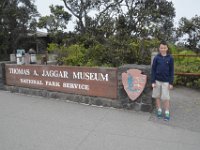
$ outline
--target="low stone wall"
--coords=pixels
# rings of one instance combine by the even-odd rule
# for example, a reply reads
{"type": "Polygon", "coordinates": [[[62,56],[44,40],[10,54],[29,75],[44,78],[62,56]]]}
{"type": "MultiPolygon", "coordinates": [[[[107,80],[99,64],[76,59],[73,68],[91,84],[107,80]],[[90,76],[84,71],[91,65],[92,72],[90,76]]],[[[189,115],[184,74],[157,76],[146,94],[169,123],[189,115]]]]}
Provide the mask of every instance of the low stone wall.
{"type": "Polygon", "coordinates": [[[6,89],[4,88],[5,84],[5,64],[12,64],[16,62],[6,61],[2,61],[4,62],[0,62],[0,90],[6,89]]]}
{"type": "Polygon", "coordinates": [[[68,94],[59,92],[55,92],[44,90],[33,89],[21,87],[3,85],[5,82],[5,78],[4,74],[5,74],[4,69],[5,63],[0,63],[1,64],[0,71],[0,88],[15,93],[20,93],[29,95],[40,96],[48,98],[61,99],[61,100],[72,101],[80,103],[85,103],[85,104],[101,106],[119,108],[129,109],[133,109],[138,111],[142,110],[140,111],[150,112],[152,109],[151,87],[150,78],[150,71],[151,67],[146,65],[134,65],[136,64],[125,65],[118,68],[118,98],[116,99],[111,99],[99,97],[86,96],[73,94],[68,94]],[[121,76],[123,72],[125,72],[130,69],[137,69],[141,70],[143,74],[147,75],[147,83],[145,88],[143,92],[135,102],[131,101],[126,93],[122,84],[122,80],[121,76]]]}
{"type": "Polygon", "coordinates": [[[5,81],[5,64],[12,63],[9,61],[3,61],[5,62],[0,62],[0,90],[3,90],[4,89],[5,81]]]}
{"type": "Polygon", "coordinates": [[[56,99],[70,101],[81,103],[85,103],[85,104],[101,106],[107,107],[122,108],[121,103],[119,101],[105,98],[100,97],[82,96],[84,95],[68,94],[59,92],[55,92],[44,90],[31,89],[27,88],[12,86],[5,86],[4,90],[10,91],[14,93],[19,93],[36,96],[40,96],[43,97],[56,99]]]}
{"type": "Polygon", "coordinates": [[[4,79],[3,75],[4,77],[3,72],[4,69],[3,68],[3,63],[0,63],[0,89],[3,89],[4,84],[4,80],[3,77],[4,79]]]}

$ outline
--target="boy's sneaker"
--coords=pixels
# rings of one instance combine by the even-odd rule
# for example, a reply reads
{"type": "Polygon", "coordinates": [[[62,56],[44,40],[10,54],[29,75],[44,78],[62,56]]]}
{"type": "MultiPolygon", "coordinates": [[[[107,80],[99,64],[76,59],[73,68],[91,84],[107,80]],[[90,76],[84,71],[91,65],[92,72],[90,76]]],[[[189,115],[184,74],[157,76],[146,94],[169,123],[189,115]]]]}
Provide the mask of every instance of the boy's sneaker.
{"type": "Polygon", "coordinates": [[[170,119],[170,115],[169,111],[166,111],[165,114],[164,119],[165,121],[169,121],[170,119]]]}
{"type": "Polygon", "coordinates": [[[162,118],[162,109],[157,109],[157,116],[158,118],[162,118]]]}

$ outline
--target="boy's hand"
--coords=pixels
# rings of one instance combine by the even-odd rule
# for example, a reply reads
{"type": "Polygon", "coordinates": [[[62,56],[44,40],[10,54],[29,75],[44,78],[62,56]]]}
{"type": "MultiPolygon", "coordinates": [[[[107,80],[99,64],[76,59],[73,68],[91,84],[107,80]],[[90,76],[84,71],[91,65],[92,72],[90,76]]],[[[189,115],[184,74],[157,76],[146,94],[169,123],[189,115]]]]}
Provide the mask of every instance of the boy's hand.
{"type": "Polygon", "coordinates": [[[155,88],[156,86],[156,84],[154,83],[152,83],[152,88],[155,88]]]}
{"type": "Polygon", "coordinates": [[[173,85],[169,84],[169,90],[172,90],[173,89],[173,85]]]}

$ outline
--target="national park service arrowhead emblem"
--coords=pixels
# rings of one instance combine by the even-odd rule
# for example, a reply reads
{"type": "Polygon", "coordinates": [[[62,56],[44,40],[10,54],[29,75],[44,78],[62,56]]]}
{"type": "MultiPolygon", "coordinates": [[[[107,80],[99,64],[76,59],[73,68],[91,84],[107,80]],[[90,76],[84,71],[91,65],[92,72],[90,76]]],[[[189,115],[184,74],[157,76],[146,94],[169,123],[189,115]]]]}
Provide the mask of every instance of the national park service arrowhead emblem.
{"type": "Polygon", "coordinates": [[[127,70],[127,72],[122,73],[122,82],[125,90],[131,100],[134,101],[140,96],[144,89],[147,81],[147,76],[142,74],[142,71],[137,69],[129,69],[131,70],[127,70]]]}

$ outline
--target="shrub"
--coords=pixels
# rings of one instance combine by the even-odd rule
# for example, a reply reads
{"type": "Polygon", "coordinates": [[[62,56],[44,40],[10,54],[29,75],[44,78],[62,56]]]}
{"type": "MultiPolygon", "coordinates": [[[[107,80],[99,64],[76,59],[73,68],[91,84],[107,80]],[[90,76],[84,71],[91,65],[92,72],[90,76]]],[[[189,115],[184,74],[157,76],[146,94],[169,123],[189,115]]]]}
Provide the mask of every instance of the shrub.
{"type": "Polygon", "coordinates": [[[69,47],[64,48],[63,50],[66,55],[64,55],[61,57],[61,61],[66,65],[77,66],[84,66],[86,63],[87,62],[85,58],[85,54],[87,50],[87,49],[84,48],[83,45],[74,44],[76,45],[72,45],[69,47]]]}
{"type": "MultiPolygon", "coordinates": [[[[175,57],[175,72],[182,73],[199,73],[200,75],[200,57],[183,57],[179,56],[181,57],[175,57]]],[[[177,85],[181,85],[194,88],[200,88],[200,77],[198,76],[175,76],[175,84],[177,85]]],[[[180,50],[174,49],[174,53],[175,52],[182,55],[195,55],[197,54],[193,51],[189,50],[180,50]]]]}
{"type": "Polygon", "coordinates": [[[175,76],[174,83],[176,85],[180,85],[188,87],[193,88],[199,89],[200,87],[200,78],[197,76],[175,76]]]}

